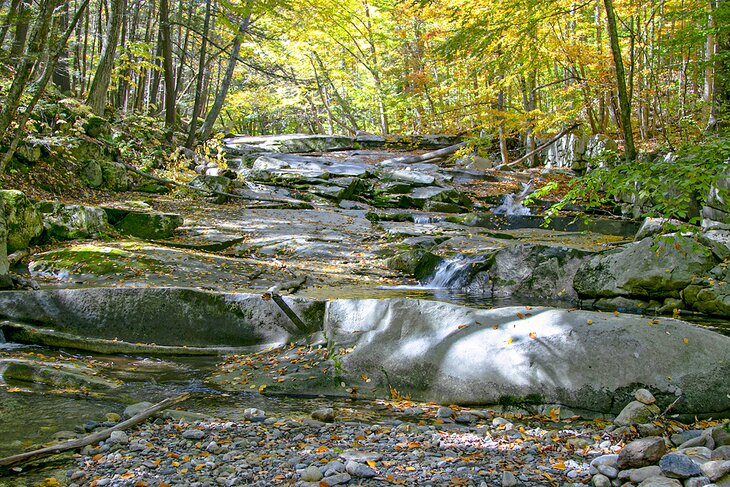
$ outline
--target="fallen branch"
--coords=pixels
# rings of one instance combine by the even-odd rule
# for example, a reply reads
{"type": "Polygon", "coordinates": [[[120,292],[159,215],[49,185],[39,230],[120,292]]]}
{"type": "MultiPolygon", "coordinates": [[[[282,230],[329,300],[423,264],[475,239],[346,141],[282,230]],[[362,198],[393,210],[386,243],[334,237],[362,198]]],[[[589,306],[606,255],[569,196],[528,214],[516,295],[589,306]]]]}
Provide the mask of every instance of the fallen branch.
{"type": "Polygon", "coordinates": [[[407,156],[391,158],[380,162],[381,165],[392,164],[408,164],[419,163],[439,159],[444,159],[467,145],[464,141],[458,144],[416,156],[407,156]]]}
{"type": "Polygon", "coordinates": [[[282,291],[288,290],[292,292],[296,292],[300,288],[306,283],[306,276],[274,286],[270,288],[261,296],[264,301],[272,300],[292,322],[297,328],[299,332],[305,333],[309,333],[309,327],[303,321],[282,298],[279,293],[282,291]]]}
{"type": "Polygon", "coordinates": [[[93,433],[82,438],[24,453],[4,458],[0,458],[0,466],[9,466],[27,462],[36,459],[61,453],[67,451],[82,448],[88,445],[94,444],[109,438],[113,432],[123,430],[136,425],[142,422],[159,411],[167,408],[173,405],[188,399],[190,393],[184,393],[175,397],[166,399],[141,412],[129,419],[114,426],[98,432],[93,433]]]}
{"type": "Polygon", "coordinates": [[[12,265],[31,255],[30,249],[24,249],[22,250],[18,250],[7,256],[7,259],[10,265],[12,265]]]}
{"type": "Polygon", "coordinates": [[[196,187],[191,185],[181,183],[171,180],[151,175],[139,170],[136,168],[126,163],[122,162],[127,170],[143,177],[168,185],[176,186],[209,194],[212,194],[250,201],[259,201],[291,204],[296,201],[281,198],[251,197],[243,195],[230,193],[209,189],[196,187]]]}
{"type": "Polygon", "coordinates": [[[558,141],[561,138],[576,128],[580,126],[580,123],[574,123],[573,125],[567,128],[562,131],[557,135],[548,141],[540,145],[536,148],[525,155],[514,161],[505,165],[510,166],[516,165],[528,159],[534,155],[539,152],[558,141]]]}

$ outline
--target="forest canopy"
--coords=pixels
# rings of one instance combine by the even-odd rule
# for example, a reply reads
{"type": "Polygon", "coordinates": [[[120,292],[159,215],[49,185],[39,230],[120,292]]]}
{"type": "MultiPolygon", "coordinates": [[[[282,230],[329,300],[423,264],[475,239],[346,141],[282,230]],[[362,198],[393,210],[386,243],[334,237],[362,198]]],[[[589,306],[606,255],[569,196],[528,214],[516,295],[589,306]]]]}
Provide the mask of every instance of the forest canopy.
{"type": "Polygon", "coordinates": [[[504,156],[510,139],[527,153],[542,141],[577,123],[587,134],[607,134],[621,142],[631,160],[636,146],[646,150],[692,142],[723,127],[727,118],[730,6],[722,0],[591,0],[580,2],[560,0],[322,0],[222,0],[209,2],[157,0],[7,0],[2,3],[0,37],[3,94],[6,102],[0,115],[5,151],[14,144],[7,128],[21,132],[44,91],[75,98],[89,105],[96,115],[112,118],[147,116],[165,123],[169,141],[176,137],[190,148],[216,133],[270,134],[275,133],[451,133],[500,140],[504,156]]]}

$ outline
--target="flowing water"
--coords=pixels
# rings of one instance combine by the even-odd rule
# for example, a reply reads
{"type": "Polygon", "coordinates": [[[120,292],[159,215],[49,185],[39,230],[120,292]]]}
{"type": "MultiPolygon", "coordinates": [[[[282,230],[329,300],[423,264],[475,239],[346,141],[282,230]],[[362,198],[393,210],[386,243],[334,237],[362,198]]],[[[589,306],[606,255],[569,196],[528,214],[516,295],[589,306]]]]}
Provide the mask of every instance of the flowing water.
{"type": "Polygon", "coordinates": [[[494,208],[493,213],[500,215],[514,215],[527,216],[531,215],[531,210],[522,204],[525,198],[532,190],[532,186],[531,182],[521,184],[523,187],[519,194],[511,194],[505,195],[503,202],[500,206],[494,208]]]}

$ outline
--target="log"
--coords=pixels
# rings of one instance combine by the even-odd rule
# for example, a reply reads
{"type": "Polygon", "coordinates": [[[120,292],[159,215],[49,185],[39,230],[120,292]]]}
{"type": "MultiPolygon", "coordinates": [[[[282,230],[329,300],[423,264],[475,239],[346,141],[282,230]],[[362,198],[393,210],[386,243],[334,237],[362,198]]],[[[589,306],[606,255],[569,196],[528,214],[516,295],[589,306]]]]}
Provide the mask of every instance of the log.
{"type": "Polygon", "coordinates": [[[530,157],[548,147],[570,132],[576,128],[580,126],[580,123],[574,123],[573,125],[567,128],[562,131],[557,135],[548,141],[542,144],[536,148],[525,155],[514,161],[505,165],[510,166],[516,165],[530,158],[530,157]]]}
{"type": "Polygon", "coordinates": [[[439,159],[444,159],[467,145],[465,141],[448,147],[416,156],[407,156],[391,158],[380,162],[381,165],[392,164],[408,164],[419,163],[439,159]]]}
{"type": "Polygon", "coordinates": [[[141,412],[129,419],[109,428],[99,431],[78,439],[4,458],[0,458],[0,466],[10,466],[61,453],[67,451],[82,448],[88,445],[94,444],[109,438],[113,432],[123,430],[141,423],[151,416],[160,411],[185,400],[191,395],[188,393],[184,393],[174,397],[168,398],[141,412]]]}

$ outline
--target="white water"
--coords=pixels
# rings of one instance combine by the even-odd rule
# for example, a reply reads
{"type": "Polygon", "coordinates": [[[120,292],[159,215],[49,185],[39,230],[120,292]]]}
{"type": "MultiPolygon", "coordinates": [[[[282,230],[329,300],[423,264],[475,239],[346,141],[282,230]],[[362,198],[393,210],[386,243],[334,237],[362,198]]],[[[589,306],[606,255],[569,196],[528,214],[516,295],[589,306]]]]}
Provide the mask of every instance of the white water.
{"type": "Polygon", "coordinates": [[[424,281],[421,287],[428,289],[459,289],[463,287],[470,276],[468,271],[472,265],[482,260],[481,257],[458,255],[453,258],[443,260],[436,268],[431,276],[424,281]]]}
{"type": "Polygon", "coordinates": [[[532,191],[532,186],[531,182],[521,184],[523,187],[519,194],[510,194],[505,196],[502,204],[493,210],[493,214],[512,215],[531,215],[531,210],[523,205],[524,198],[532,191]]]}

